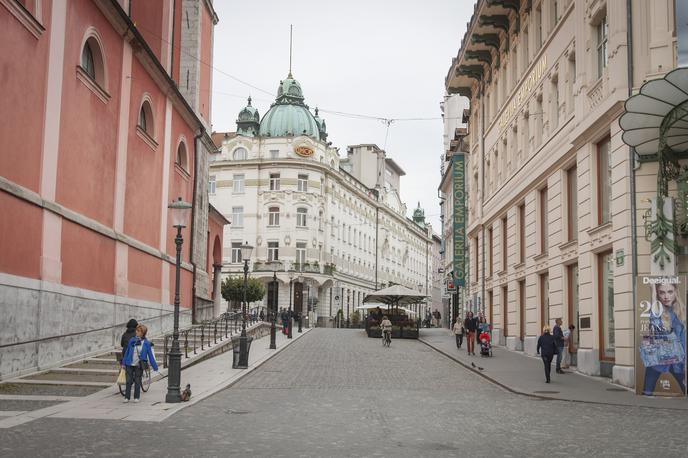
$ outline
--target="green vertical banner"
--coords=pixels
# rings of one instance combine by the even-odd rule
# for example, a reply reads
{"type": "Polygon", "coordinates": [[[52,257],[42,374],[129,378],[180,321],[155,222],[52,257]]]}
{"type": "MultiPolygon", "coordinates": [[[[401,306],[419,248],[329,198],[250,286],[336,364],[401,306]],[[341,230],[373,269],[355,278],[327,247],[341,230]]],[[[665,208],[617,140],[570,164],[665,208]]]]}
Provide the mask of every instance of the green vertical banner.
{"type": "Polygon", "coordinates": [[[466,228],[465,209],[465,157],[463,153],[453,155],[452,159],[453,175],[453,182],[452,186],[453,200],[453,273],[455,281],[455,287],[465,287],[465,232],[466,228]]]}

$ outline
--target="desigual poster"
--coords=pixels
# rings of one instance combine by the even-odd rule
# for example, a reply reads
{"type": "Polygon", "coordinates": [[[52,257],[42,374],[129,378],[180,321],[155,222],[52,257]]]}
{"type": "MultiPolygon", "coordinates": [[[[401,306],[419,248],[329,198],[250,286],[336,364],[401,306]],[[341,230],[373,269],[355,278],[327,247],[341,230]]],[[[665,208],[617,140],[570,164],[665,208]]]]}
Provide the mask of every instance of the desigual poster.
{"type": "Polygon", "coordinates": [[[686,276],[639,276],[638,281],[638,302],[636,310],[636,394],[666,396],[686,396],[686,307],[687,289],[686,276]]]}

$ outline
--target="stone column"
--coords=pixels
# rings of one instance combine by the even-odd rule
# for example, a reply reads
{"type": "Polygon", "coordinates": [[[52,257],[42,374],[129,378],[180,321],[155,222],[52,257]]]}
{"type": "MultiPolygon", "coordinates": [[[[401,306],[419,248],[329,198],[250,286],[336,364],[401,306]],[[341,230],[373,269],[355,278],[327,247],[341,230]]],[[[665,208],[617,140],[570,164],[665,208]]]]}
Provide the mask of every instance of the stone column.
{"type": "Polygon", "coordinates": [[[218,317],[223,312],[222,307],[221,280],[221,264],[213,264],[213,297],[212,297],[214,304],[214,317],[218,317]]]}

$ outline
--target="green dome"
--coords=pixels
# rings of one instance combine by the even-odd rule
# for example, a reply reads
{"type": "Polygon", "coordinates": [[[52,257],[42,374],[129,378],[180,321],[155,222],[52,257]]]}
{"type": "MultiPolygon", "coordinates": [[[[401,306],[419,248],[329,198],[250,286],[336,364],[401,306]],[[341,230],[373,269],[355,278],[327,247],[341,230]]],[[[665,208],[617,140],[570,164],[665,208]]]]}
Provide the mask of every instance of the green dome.
{"type": "Polygon", "coordinates": [[[276,100],[260,122],[259,135],[265,137],[276,137],[305,135],[320,140],[320,125],[304,103],[303,93],[299,83],[289,74],[288,78],[280,82],[276,100]]]}

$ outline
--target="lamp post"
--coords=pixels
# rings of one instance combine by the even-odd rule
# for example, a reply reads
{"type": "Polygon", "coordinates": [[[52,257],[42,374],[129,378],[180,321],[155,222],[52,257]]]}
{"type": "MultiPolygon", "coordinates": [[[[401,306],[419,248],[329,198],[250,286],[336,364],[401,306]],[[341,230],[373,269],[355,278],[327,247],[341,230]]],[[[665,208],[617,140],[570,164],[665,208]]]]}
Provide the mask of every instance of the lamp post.
{"type": "Polygon", "coordinates": [[[232,367],[243,369],[248,368],[249,348],[250,341],[246,333],[247,298],[248,278],[249,262],[253,247],[246,242],[240,247],[241,255],[244,262],[244,283],[242,309],[242,330],[239,339],[239,358],[238,363],[232,367]]]}
{"type": "Polygon", "coordinates": [[[277,290],[278,286],[276,273],[280,263],[273,261],[273,298],[272,316],[270,332],[270,344],[269,349],[276,349],[276,316],[278,308],[278,294],[277,290]]]}
{"type": "Polygon", "coordinates": [[[349,315],[350,298],[351,290],[349,289],[347,289],[347,317],[346,321],[347,325],[347,328],[350,328],[350,313],[349,315]]]}
{"type": "Polygon", "coordinates": [[[288,331],[287,338],[292,339],[293,318],[292,311],[292,285],[294,276],[294,272],[290,269],[288,273],[289,281],[289,309],[288,318],[289,316],[288,331]]]}
{"type": "Polygon", "coordinates": [[[180,302],[180,277],[181,249],[183,242],[181,231],[188,223],[189,211],[193,205],[183,201],[180,196],[177,200],[172,202],[168,207],[171,213],[173,227],[177,229],[177,233],[175,239],[176,250],[175,285],[174,308],[173,336],[171,348],[169,353],[168,368],[168,390],[166,396],[165,402],[170,403],[177,403],[181,402],[180,384],[181,372],[181,353],[179,345],[179,324],[180,302]]]}
{"type": "Polygon", "coordinates": [[[298,332],[301,333],[302,331],[302,318],[303,298],[303,287],[304,279],[303,275],[299,275],[297,279],[298,283],[301,283],[302,287],[301,288],[301,307],[299,312],[298,321],[298,332]]]}

